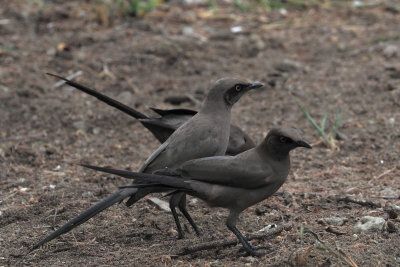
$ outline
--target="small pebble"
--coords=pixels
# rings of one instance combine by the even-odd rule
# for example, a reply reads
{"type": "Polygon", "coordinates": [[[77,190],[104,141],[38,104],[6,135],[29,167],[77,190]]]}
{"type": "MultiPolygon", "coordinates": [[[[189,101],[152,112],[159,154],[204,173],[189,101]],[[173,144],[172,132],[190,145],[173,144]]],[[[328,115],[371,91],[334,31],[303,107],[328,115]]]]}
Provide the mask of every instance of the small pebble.
{"type": "Polygon", "coordinates": [[[364,216],[354,225],[353,230],[354,233],[358,233],[375,232],[380,231],[384,228],[385,221],[384,219],[380,217],[364,216]]]}
{"type": "Polygon", "coordinates": [[[391,58],[399,54],[399,48],[395,45],[390,45],[386,46],[383,50],[383,55],[387,58],[391,58]]]}

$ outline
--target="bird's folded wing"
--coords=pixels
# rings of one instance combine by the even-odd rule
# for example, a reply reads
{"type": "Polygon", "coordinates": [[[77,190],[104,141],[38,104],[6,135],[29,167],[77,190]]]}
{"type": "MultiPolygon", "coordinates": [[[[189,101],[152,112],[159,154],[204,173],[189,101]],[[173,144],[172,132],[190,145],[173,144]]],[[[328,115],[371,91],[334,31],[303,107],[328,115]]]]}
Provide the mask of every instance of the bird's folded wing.
{"type": "Polygon", "coordinates": [[[166,141],[156,150],[155,150],[145,162],[140,169],[139,172],[145,172],[147,167],[165,150],[168,147],[169,143],[170,142],[166,141]]]}
{"type": "Polygon", "coordinates": [[[265,186],[275,181],[272,169],[265,164],[259,164],[256,162],[247,162],[235,157],[225,156],[217,156],[215,157],[211,157],[191,160],[183,164],[180,169],[184,178],[216,184],[250,189],[265,186]]]}
{"type": "Polygon", "coordinates": [[[145,125],[151,125],[155,127],[164,128],[172,130],[172,132],[176,130],[175,128],[174,128],[170,125],[159,120],[160,119],[155,119],[149,118],[151,119],[140,119],[140,122],[145,125]]]}

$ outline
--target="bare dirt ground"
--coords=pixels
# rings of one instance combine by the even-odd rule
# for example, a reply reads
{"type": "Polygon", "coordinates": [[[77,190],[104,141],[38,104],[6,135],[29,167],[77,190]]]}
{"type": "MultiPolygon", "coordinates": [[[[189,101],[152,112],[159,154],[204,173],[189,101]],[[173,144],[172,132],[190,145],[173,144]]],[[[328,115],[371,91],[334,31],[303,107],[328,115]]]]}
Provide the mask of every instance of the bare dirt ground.
{"type": "Polygon", "coordinates": [[[70,266],[151,265],[233,266],[237,265],[280,266],[304,263],[309,266],[344,266],[345,262],[328,252],[316,249],[318,242],[311,234],[299,235],[299,226],[309,227],[334,249],[335,244],[359,266],[398,266],[400,261],[399,211],[386,212],[392,204],[400,205],[400,155],[400,12],[385,5],[357,8],[328,8],[288,9],[287,15],[275,9],[270,12],[245,12],[229,5],[219,6],[214,11],[207,5],[193,5],[165,4],[142,18],[119,16],[109,23],[93,3],[77,1],[51,1],[40,7],[35,1],[0,1],[0,265],[70,266]],[[69,233],[24,257],[19,256],[35,243],[68,220],[115,190],[117,185],[126,184],[124,179],[87,170],[76,164],[84,162],[97,165],[136,170],[159,144],[152,135],[136,121],[96,100],[67,86],[53,87],[57,80],[44,74],[50,72],[67,76],[79,71],[84,73],[75,79],[150,115],[148,107],[175,108],[164,100],[169,97],[190,95],[192,100],[178,106],[198,109],[211,82],[223,76],[237,76],[260,81],[267,85],[265,89],[245,96],[233,109],[233,120],[259,142],[273,125],[288,124],[302,129],[306,140],[316,144],[321,138],[297,107],[294,95],[319,122],[328,111],[342,110],[340,131],[346,137],[338,143],[340,151],[333,151],[322,144],[309,151],[299,149],[292,153],[292,169],[287,181],[276,195],[243,212],[238,228],[246,234],[251,234],[270,224],[291,224],[293,228],[258,242],[272,247],[261,257],[250,257],[238,252],[239,246],[211,249],[182,256],[177,255],[187,246],[232,237],[224,222],[227,212],[221,209],[210,209],[201,201],[189,200],[189,208],[195,220],[207,235],[199,238],[192,231],[182,240],[177,240],[172,216],[143,200],[131,208],[117,204],[69,233]],[[353,234],[353,227],[359,219],[366,215],[385,218],[384,230],[372,233],[353,234]],[[347,218],[343,226],[333,226],[317,220],[332,216],[347,218]],[[366,205],[338,200],[347,196],[372,203],[366,205]],[[233,26],[243,26],[240,33],[230,32],[233,26]],[[304,255],[311,244],[310,255],[304,255]]]}

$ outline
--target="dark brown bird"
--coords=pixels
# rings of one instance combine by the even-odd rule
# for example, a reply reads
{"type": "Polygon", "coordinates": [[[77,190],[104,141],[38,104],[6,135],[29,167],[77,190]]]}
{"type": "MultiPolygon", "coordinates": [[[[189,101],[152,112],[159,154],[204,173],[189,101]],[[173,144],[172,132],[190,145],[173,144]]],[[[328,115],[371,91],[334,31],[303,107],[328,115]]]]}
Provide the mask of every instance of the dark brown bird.
{"type": "Polygon", "coordinates": [[[218,156],[196,159],[185,162],[178,168],[174,170],[161,170],[155,174],[145,174],[86,165],[83,166],[96,170],[121,176],[127,178],[135,179],[133,184],[121,188],[144,187],[160,187],[164,186],[171,189],[180,190],[203,200],[211,206],[227,208],[230,212],[226,222],[227,227],[236,235],[246,251],[255,256],[257,248],[251,245],[244,237],[236,227],[236,223],[241,212],[247,208],[267,198],[277,191],[285,181],[289,173],[290,167],[290,161],[289,152],[298,147],[312,148],[309,144],[304,141],[296,129],[289,127],[278,127],[272,129],[261,144],[256,147],[235,156],[218,156]],[[159,175],[158,174],[174,175],[175,177],[159,175]]]}

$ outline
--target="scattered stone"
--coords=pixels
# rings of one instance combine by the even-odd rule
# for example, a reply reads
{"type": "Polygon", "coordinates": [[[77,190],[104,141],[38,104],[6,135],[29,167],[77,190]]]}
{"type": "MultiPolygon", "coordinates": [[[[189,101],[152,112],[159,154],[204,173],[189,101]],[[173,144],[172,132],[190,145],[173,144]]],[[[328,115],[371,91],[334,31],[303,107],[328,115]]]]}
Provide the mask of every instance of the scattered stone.
{"type": "Polygon", "coordinates": [[[261,216],[266,213],[271,209],[265,206],[260,206],[262,207],[256,207],[255,212],[256,215],[261,216]]]}
{"type": "Polygon", "coordinates": [[[399,195],[391,188],[386,188],[380,191],[380,193],[381,196],[391,197],[395,197],[399,195]]]}
{"type": "Polygon", "coordinates": [[[400,79],[400,70],[395,70],[397,71],[392,71],[389,75],[390,78],[395,79],[400,79]]]}
{"type": "Polygon", "coordinates": [[[394,223],[390,221],[388,221],[386,226],[387,226],[386,228],[389,233],[393,233],[397,232],[397,231],[396,227],[394,223]]]}
{"type": "Polygon", "coordinates": [[[243,27],[241,26],[235,26],[231,27],[231,32],[234,33],[239,33],[243,31],[243,27]]]}
{"type": "Polygon", "coordinates": [[[124,91],[120,93],[117,97],[117,99],[119,99],[122,103],[126,105],[130,105],[133,101],[133,96],[131,92],[127,91],[124,91]]]}
{"type": "Polygon", "coordinates": [[[399,52],[399,48],[395,45],[390,45],[386,46],[383,50],[383,54],[386,58],[390,58],[398,55],[400,51],[399,52]]]}
{"type": "Polygon", "coordinates": [[[287,205],[291,204],[293,202],[292,195],[291,193],[285,190],[284,192],[283,190],[282,196],[284,200],[284,204],[287,205]]]}
{"type": "Polygon", "coordinates": [[[72,125],[76,130],[80,130],[85,132],[87,128],[86,123],[85,125],[85,121],[76,121],[72,123],[72,125]]]}
{"type": "Polygon", "coordinates": [[[266,45],[265,43],[259,35],[255,34],[251,34],[249,38],[251,44],[252,42],[257,50],[261,50],[265,49],[266,45]]]}
{"type": "Polygon", "coordinates": [[[259,230],[258,232],[262,232],[267,231],[273,228],[275,228],[278,226],[275,224],[272,224],[268,225],[259,230]]]}
{"type": "Polygon", "coordinates": [[[98,127],[96,127],[92,129],[92,133],[95,135],[99,135],[101,131],[102,130],[98,127]]]}
{"type": "Polygon", "coordinates": [[[93,192],[89,191],[85,191],[87,192],[82,193],[82,197],[85,198],[93,198],[94,196],[93,192]]]}
{"type": "Polygon", "coordinates": [[[336,131],[335,139],[338,140],[346,140],[347,138],[347,136],[343,133],[339,131],[336,131]]]}
{"type": "Polygon", "coordinates": [[[236,38],[235,42],[235,46],[237,47],[239,53],[247,57],[256,57],[261,51],[265,49],[266,45],[265,43],[259,35],[255,34],[251,34],[250,36],[246,36],[242,35],[236,38]]]}
{"type": "Polygon", "coordinates": [[[167,231],[167,234],[170,236],[178,236],[178,234],[177,230],[171,228],[171,229],[167,231]]]}
{"type": "Polygon", "coordinates": [[[18,190],[22,193],[23,193],[29,190],[29,188],[23,187],[18,190]]]}
{"type": "Polygon", "coordinates": [[[397,89],[397,86],[394,84],[390,82],[388,82],[386,86],[386,90],[389,91],[393,91],[397,89]]]}
{"type": "Polygon", "coordinates": [[[57,51],[54,47],[51,48],[46,51],[46,54],[49,56],[55,56],[57,51]]]}
{"type": "Polygon", "coordinates": [[[221,265],[221,264],[219,260],[215,260],[217,261],[209,262],[209,266],[212,267],[222,266],[221,265]]]}
{"type": "Polygon", "coordinates": [[[348,220],[348,219],[344,217],[340,217],[332,216],[334,217],[329,217],[323,218],[318,220],[318,223],[323,224],[325,223],[328,224],[336,226],[341,226],[345,224],[348,220]]]}
{"type": "Polygon", "coordinates": [[[337,228],[332,226],[328,226],[325,230],[330,233],[332,233],[338,235],[343,235],[347,233],[342,231],[341,231],[337,228]]]}
{"type": "Polygon", "coordinates": [[[275,69],[281,72],[292,72],[297,71],[303,68],[303,64],[294,60],[286,59],[281,62],[275,65],[275,69]]]}
{"type": "Polygon", "coordinates": [[[373,232],[382,231],[385,223],[384,219],[380,217],[364,216],[363,218],[354,225],[353,230],[354,233],[362,233],[373,232]]]}
{"type": "Polygon", "coordinates": [[[196,198],[191,198],[189,201],[189,205],[193,206],[197,204],[198,203],[198,199],[196,198]]]}
{"type": "Polygon", "coordinates": [[[146,52],[162,58],[165,58],[168,64],[172,64],[179,58],[180,58],[183,51],[181,47],[179,42],[163,38],[155,38],[154,41],[154,45],[147,48],[146,52]]]}
{"type": "Polygon", "coordinates": [[[52,155],[56,153],[56,149],[52,147],[46,147],[44,151],[46,155],[52,155]]]}
{"type": "Polygon", "coordinates": [[[169,203],[165,201],[155,197],[151,197],[147,199],[148,202],[153,205],[157,208],[161,210],[166,212],[170,212],[170,210],[169,203]]]}
{"type": "Polygon", "coordinates": [[[388,215],[390,219],[395,219],[397,218],[399,213],[400,213],[400,207],[396,205],[392,204],[393,205],[389,205],[384,208],[384,210],[388,215]]]}

